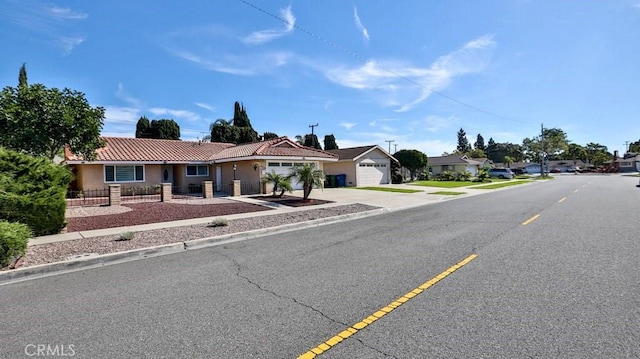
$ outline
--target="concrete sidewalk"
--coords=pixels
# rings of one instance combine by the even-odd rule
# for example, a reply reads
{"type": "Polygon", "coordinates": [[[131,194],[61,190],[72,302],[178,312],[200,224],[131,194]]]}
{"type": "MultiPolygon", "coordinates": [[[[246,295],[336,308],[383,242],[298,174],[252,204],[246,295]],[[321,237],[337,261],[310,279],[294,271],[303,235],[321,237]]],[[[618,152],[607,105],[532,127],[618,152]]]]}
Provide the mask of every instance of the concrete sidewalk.
{"type": "MultiPolygon", "coordinates": [[[[447,189],[431,187],[404,185],[385,185],[384,187],[393,188],[412,189],[422,192],[410,193],[387,192],[372,190],[366,190],[346,187],[340,188],[314,189],[309,198],[332,201],[333,203],[319,205],[299,207],[291,207],[271,202],[252,199],[256,195],[247,196],[229,197],[225,198],[247,203],[262,205],[274,209],[269,211],[249,212],[222,216],[214,218],[223,218],[230,220],[252,217],[266,216],[283,213],[303,211],[357,203],[380,207],[387,210],[397,210],[420,206],[486,192],[486,190],[475,190],[464,187],[448,190],[458,192],[464,192],[464,195],[446,195],[428,194],[432,192],[442,191],[447,189]]],[[[29,242],[29,246],[108,235],[117,235],[126,231],[136,232],[208,223],[215,217],[205,217],[124,227],[101,229],[66,233],[33,238],[29,242]]],[[[299,197],[304,196],[301,190],[288,195],[299,197]]]]}

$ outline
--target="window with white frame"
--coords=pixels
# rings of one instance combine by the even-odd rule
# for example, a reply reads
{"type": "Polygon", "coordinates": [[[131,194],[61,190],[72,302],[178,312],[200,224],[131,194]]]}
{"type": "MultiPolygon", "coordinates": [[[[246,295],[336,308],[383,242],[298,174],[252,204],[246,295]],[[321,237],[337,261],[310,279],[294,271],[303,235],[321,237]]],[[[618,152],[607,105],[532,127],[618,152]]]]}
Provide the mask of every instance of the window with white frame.
{"type": "Polygon", "coordinates": [[[209,166],[207,165],[187,165],[186,168],[186,175],[189,176],[209,176],[209,166]]]}
{"type": "Polygon", "coordinates": [[[109,183],[130,182],[144,182],[144,165],[104,165],[104,178],[105,182],[109,183]]]}

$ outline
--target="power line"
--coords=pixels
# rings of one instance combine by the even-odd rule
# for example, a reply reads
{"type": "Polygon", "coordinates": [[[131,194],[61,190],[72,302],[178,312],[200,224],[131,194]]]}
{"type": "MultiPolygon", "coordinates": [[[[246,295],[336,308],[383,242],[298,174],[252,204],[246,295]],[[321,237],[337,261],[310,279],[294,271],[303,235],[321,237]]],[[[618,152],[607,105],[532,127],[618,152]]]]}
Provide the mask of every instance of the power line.
{"type": "MultiPolygon", "coordinates": [[[[449,96],[441,92],[428,88],[422,84],[410,78],[384,67],[374,63],[372,63],[373,66],[379,69],[389,73],[399,78],[414,84],[420,87],[428,90],[432,93],[469,108],[482,113],[509,121],[520,123],[528,123],[528,122],[516,120],[478,107],[449,96]]],[[[367,61],[365,58],[353,51],[345,48],[310,31],[295,24],[290,23],[289,21],[245,0],[238,0],[241,2],[254,9],[267,15],[308,35],[315,39],[320,41],[343,52],[352,56],[362,61],[367,61]]]]}

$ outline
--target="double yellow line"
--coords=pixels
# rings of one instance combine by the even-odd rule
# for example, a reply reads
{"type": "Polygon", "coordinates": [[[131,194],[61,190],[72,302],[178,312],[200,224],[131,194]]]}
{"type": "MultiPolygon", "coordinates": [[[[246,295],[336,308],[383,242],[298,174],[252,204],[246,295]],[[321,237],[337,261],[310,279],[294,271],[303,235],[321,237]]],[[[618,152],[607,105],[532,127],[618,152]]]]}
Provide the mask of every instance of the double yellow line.
{"type": "Polygon", "coordinates": [[[464,259],[428,281],[390,303],[380,309],[369,316],[347,328],[341,332],[299,356],[298,359],[311,359],[325,352],[353,335],[384,316],[390,313],[394,310],[445,278],[477,257],[475,253],[464,259]]]}

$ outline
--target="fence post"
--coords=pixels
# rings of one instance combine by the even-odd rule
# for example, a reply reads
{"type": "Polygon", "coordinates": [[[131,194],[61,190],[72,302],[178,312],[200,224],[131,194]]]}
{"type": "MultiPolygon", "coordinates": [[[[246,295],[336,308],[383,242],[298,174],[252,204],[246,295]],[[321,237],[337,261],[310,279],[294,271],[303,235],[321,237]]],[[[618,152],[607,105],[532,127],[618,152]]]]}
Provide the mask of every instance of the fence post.
{"type": "Polygon", "coordinates": [[[232,196],[240,196],[241,194],[241,181],[239,180],[234,180],[233,183],[233,187],[232,196]]]}
{"type": "Polygon", "coordinates": [[[171,202],[172,198],[172,184],[170,183],[162,183],[161,186],[161,202],[171,202]]]}
{"type": "Polygon", "coordinates": [[[119,184],[110,184],[109,187],[109,206],[119,206],[121,203],[121,185],[119,184]]]}
{"type": "Polygon", "coordinates": [[[203,198],[211,198],[214,196],[213,193],[213,181],[203,181],[202,184],[203,194],[203,198]]]}

